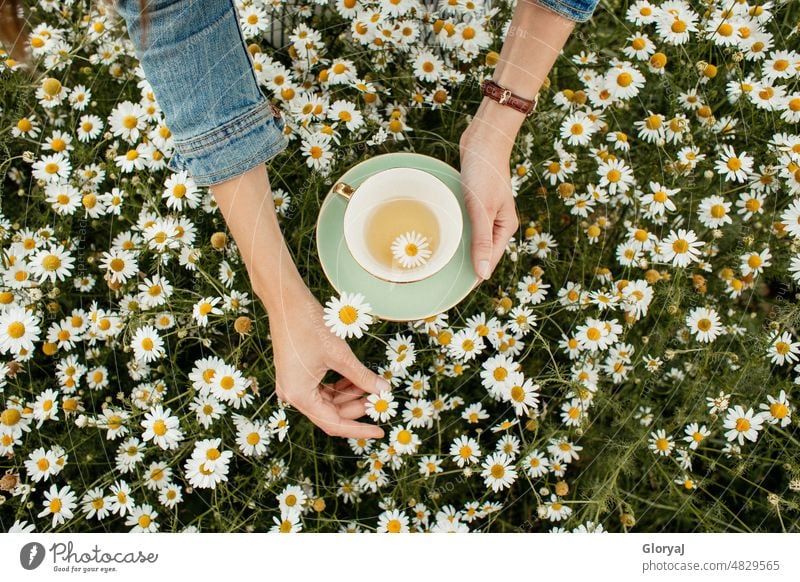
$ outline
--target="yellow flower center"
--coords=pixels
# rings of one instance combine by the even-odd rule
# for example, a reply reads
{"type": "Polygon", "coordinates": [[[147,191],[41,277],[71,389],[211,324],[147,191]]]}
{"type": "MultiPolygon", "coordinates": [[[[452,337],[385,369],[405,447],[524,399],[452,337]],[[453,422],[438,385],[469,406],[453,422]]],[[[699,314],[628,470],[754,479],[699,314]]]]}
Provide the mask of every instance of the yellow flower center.
{"type": "Polygon", "coordinates": [[[161,419],[159,419],[154,422],[153,427],[153,431],[156,435],[160,436],[164,436],[167,432],[167,427],[165,421],[161,419]]]}

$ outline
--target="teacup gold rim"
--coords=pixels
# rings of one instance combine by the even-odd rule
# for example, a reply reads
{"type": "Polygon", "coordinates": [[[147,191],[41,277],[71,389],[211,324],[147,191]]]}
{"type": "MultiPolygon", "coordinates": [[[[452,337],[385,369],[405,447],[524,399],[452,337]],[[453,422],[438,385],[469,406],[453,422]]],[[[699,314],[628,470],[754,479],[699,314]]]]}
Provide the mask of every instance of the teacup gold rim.
{"type": "MultiPolygon", "coordinates": [[[[448,258],[441,263],[441,265],[434,270],[426,274],[413,279],[399,281],[374,273],[356,257],[347,241],[347,232],[344,230],[345,243],[348,247],[348,251],[352,257],[361,268],[368,272],[372,276],[392,284],[405,284],[418,282],[434,276],[447,266],[457,253],[460,243],[454,247],[452,252],[448,258]]],[[[437,181],[451,194],[452,198],[456,200],[456,206],[460,209],[460,205],[455,194],[452,190],[442,179],[435,175],[416,168],[395,167],[383,171],[395,169],[409,169],[425,173],[432,178],[437,181]]],[[[352,200],[358,193],[363,183],[355,187],[341,180],[337,180],[332,186],[327,195],[335,191],[337,184],[345,184],[353,190],[348,197],[347,206],[345,209],[345,219],[352,200]]],[[[460,236],[463,236],[463,216],[460,228],[460,236]]],[[[377,172],[367,177],[364,181],[380,173],[377,172]]],[[[352,167],[351,170],[359,165],[364,162],[361,162],[352,167]]],[[[380,154],[383,155],[392,155],[390,154],[380,154]]]]}
{"type": "MultiPolygon", "coordinates": [[[[369,314],[385,321],[401,323],[412,321],[416,321],[441,314],[451,309],[459,303],[477,287],[478,287],[483,280],[477,275],[471,287],[449,305],[442,309],[427,314],[422,316],[409,319],[387,317],[368,312],[369,314]]],[[[334,284],[321,258],[319,251],[320,246],[319,241],[319,225],[325,205],[328,204],[333,187],[333,185],[324,198],[315,223],[315,240],[319,262],[328,281],[337,293],[341,294],[341,290],[334,284]]],[[[353,170],[363,164],[379,158],[400,154],[426,158],[454,170],[449,164],[430,156],[413,152],[391,152],[389,153],[376,155],[360,162],[351,167],[349,171],[353,170]]]]}

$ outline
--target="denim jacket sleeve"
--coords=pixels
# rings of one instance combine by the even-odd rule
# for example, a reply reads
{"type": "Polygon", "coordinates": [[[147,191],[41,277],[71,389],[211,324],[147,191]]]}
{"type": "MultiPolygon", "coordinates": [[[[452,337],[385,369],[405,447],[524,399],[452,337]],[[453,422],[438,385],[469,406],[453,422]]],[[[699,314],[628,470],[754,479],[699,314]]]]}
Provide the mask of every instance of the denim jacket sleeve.
{"type": "Polygon", "coordinates": [[[600,0],[534,0],[540,5],[551,10],[568,19],[578,22],[584,22],[590,19],[600,0]]]}
{"type": "Polygon", "coordinates": [[[172,171],[186,170],[199,186],[209,186],[241,174],[276,155],[289,144],[284,132],[285,121],[257,80],[252,60],[239,25],[237,9],[234,0],[151,0],[147,3],[149,18],[145,35],[138,0],[116,0],[116,10],[124,20],[146,78],[164,115],[165,123],[172,133],[174,151],[167,164],[172,171]]]}

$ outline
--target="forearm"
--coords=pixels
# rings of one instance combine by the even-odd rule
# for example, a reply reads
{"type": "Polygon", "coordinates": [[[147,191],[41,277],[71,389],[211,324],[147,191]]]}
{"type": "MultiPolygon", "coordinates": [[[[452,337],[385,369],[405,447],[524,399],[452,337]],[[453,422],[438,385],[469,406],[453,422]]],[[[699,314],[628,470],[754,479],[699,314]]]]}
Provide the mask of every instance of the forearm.
{"type": "Polygon", "coordinates": [[[242,175],[210,187],[211,191],[234,239],[250,276],[253,289],[263,301],[268,312],[273,315],[286,309],[288,302],[299,293],[308,290],[296,267],[283,237],[277,218],[265,165],[260,164],[242,175]]]}
{"type": "MultiPolygon", "coordinates": [[[[493,76],[494,81],[522,97],[531,99],[537,94],[574,27],[574,22],[530,0],[518,0],[493,76]]],[[[494,150],[509,155],[525,117],[522,113],[484,97],[464,138],[478,138],[482,141],[489,141],[494,150]]]]}

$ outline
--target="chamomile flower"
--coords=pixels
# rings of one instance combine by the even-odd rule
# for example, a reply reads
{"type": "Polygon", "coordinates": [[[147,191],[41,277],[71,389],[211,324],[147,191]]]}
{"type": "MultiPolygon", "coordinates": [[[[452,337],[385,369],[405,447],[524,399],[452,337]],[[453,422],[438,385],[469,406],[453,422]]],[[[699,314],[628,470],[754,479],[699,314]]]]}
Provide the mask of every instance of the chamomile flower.
{"type": "Polygon", "coordinates": [[[770,346],[767,352],[772,363],[779,365],[796,362],[800,357],[800,342],[793,341],[792,335],[785,331],[780,334],[776,334],[770,341],[770,346]]]}
{"type": "Polygon", "coordinates": [[[464,328],[453,334],[451,341],[447,346],[448,353],[453,358],[465,362],[475,358],[485,349],[485,343],[483,337],[478,334],[474,329],[468,328],[464,328]]]}
{"type": "Polygon", "coordinates": [[[526,378],[523,373],[514,370],[506,379],[501,389],[501,394],[503,398],[514,406],[517,415],[528,415],[530,411],[538,408],[539,400],[539,385],[533,382],[531,377],[526,378]]]}
{"type": "Polygon", "coordinates": [[[732,224],[733,220],[729,214],[732,204],[721,196],[717,195],[712,195],[702,199],[698,209],[698,218],[703,225],[709,228],[719,228],[727,224],[732,224]]]}
{"type": "Polygon", "coordinates": [[[562,122],[560,132],[561,138],[565,140],[569,145],[580,146],[588,144],[596,130],[595,122],[588,117],[584,112],[577,112],[567,116],[562,122]]]}
{"type": "Polygon", "coordinates": [[[280,443],[283,442],[287,435],[290,425],[286,416],[286,411],[282,408],[280,408],[271,414],[268,422],[268,426],[271,431],[272,435],[276,435],[280,443]]]}
{"type": "Polygon", "coordinates": [[[782,427],[788,426],[791,422],[792,407],[788,399],[784,390],[781,390],[778,396],[767,395],[768,403],[761,403],[759,408],[764,411],[760,413],[765,420],[771,424],[778,424],[782,427]]]}
{"type": "Polygon", "coordinates": [[[95,139],[100,135],[104,128],[104,124],[101,118],[93,114],[85,114],[79,120],[76,129],[76,134],[79,141],[83,143],[87,143],[95,139]]]}
{"type": "Polygon", "coordinates": [[[514,466],[512,457],[502,452],[496,452],[487,456],[481,464],[482,471],[481,475],[484,479],[485,485],[490,488],[495,492],[509,488],[516,480],[517,476],[517,472],[514,466]]]}
{"type": "Polygon", "coordinates": [[[109,129],[114,136],[118,136],[130,144],[136,143],[141,138],[141,133],[146,127],[145,111],[141,104],[128,101],[123,101],[116,106],[109,117],[109,129]]]}
{"type": "Polygon", "coordinates": [[[37,161],[33,165],[33,177],[48,183],[68,181],[72,170],[68,155],[62,152],[58,152],[50,155],[44,155],[37,161]]]}
{"type": "Polygon", "coordinates": [[[668,236],[662,240],[662,253],[663,257],[667,262],[671,262],[673,266],[680,267],[686,267],[692,262],[698,262],[700,253],[699,248],[706,244],[702,241],[699,241],[693,230],[686,230],[681,228],[677,231],[671,230],[668,236]]]}
{"type": "Polygon", "coordinates": [[[32,353],[34,349],[34,341],[38,341],[41,330],[39,326],[40,320],[38,316],[18,305],[13,305],[0,311],[0,351],[4,354],[10,353],[16,355],[24,353],[32,353]]]}
{"type": "Polygon", "coordinates": [[[205,297],[193,305],[192,312],[192,316],[197,323],[202,327],[206,327],[208,324],[208,315],[222,315],[223,313],[222,309],[216,306],[222,299],[219,297],[205,297]]]}
{"type": "Polygon", "coordinates": [[[686,426],[684,431],[686,436],[682,437],[684,441],[689,443],[689,448],[695,451],[705,439],[711,435],[711,431],[704,425],[700,425],[696,421],[686,426]]]}
{"type": "Polygon", "coordinates": [[[385,422],[396,415],[399,404],[394,398],[390,391],[382,391],[377,394],[371,393],[367,398],[367,402],[365,406],[365,412],[371,418],[376,421],[385,422]]]}
{"type": "Polygon", "coordinates": [[[547,519],[554,521],[566,520],[572,513],[572,509],[563,503],[556,494],[551,494],[550,499],[545,505],[547,519]]]}
{"type": "Polygon", "coordinates": [[[281,513],[302,513],[304,505],[307,503],[308,498],[302,487],[295,485],[288,485],[276,496],[281,513]]]}
{"type": "Polygon", "coordinates": [[[49,490],[44,493],[43,509],[36,517],[41,517],[52,516],[52,528],[64,523],[74,517],[73,511],[77,505],[76,501],[77,497],[68,484],[60,488],[56,484],[52,484],[49,490]]]}
{"type": "Polygon", "coordinates": [[[46,248],[42,248],[30,257],[29,262],[31,273],[39,278],[39,284],[47,280],[55,284],[56,280],[62,281],[71,274],[75,259],[66,250],[60,243],[58,246],[51,245],[46,248]]]}
{"type": "Polygon", "coordinates": [[[140,424],[145,430],[141,437],[145,441],[152,441],[160,447],[165,450],[177,448],[180,441],[184,438],[180,426],[178,417],[171,415],[170,409],[165,409],[159,404],[147,412],[140,424]]]}
{"type": "Polygon", "coordinates": [[[731,145],[727,144],[723,146],[715,165],[718,174],[724,177],[726,180],[743,183],[747,181],[752,173],[754,161],[745,151],[737,155],[735,151],[731,145]]]}
{"type": "Polygon", "coordinates": [[[784,210],[781,215],[781,219],[785,225],[785,229],[793,238],[800,238],[800,199],[794,199],[784,210]]]}
{"type": "Polygon", "coordinates": [[[142,504],[141,506],[135,507],[127,518],[125,524],[127,526],[133,526],[130,530],[131,533],[149,533],[158,532],[159,526],[157,521],[158,514],[150,504],[142,504]]]}
{"type": "Polygon", "coordinates": [[[106,272],[109,281],[115,283],[124,284],[138,272],[138,264],[135,253],[131,251],[119,248],[113,248],[109,251],[104,251],[100,260],[100,265],[106,272]]]}
{"type": "Polygon", "coordinates": [[[729,429],[725,434],[727,441],[738,441],[738,445],[743,445],[745,439],[755,443],[758,437],[758,433],[762,428],[763,418],[760,414],[754,414],[753,409],[749,408],[746,412],[741,405],[737,405],[728,410],[723,426],[724,428],[729,429]]]}
{"type": "Polygon", "coordinates": [[[338,297],[333,297],[326,302],[324,318],[325,323],[339,338],[361,337],[372,321],[372,316],[368,313],[372,308],[361,293],[354,293],[344,292],[338,297]]]}
{"type": "Polygon", "coordinates": [[[380,514],[378,520],[377,533],[407,533],[410,531],[408,526],[409,522],[409,518],[399,509],[391,509],[380,514]]]}
{"type": "Polygon", "coordinates": [[[81,204],[81,193],[76,187],[69,183],[65,182],[52,182],[47,184],[45,188],[46,200],[57,214],[65,216],[74,214],[81,204]]]}
{"type": "Polygon", "coordinates": [[[549,470],[549,462],[547,456],[539,450],[533,450],[521,460],[521,465],[530,478],[540,477],[546,474],[549,470]]]}
{"type": "Polygon", "coordinates": [[[402,234],[395,238],[391,245],[392,256],[405,268],[413,268],[421,266],[427,263],[432,254],[427,237],[415,231],[411,231],[402,234]]]}
{"type": "Polygon", "coordinates": [[[416,453],[421,444],[421,440],[419,436],[408,428],[399,424],[393,428],[389,436],[389,441],[399,455],[416,453]]]}
{"type": "Polygon", "coordinates": [[[451,444],[449,451],[452,461],[462,468],[466,465],[469,465],[477,463],[482,454],[478,443],[474,438],[462,435],[455,439],[451,444]]]}
{"type": "Polygon", "coordinates": [[[30,453],[24,464],[26,470],[30,478],[33,482],[37,482],[49,479],[50,477],[59,473],[62,467],[57,463],[58,457],[52,449],[46,450],[41,446],[30,453]]]}
{"type": "Polygon", "coordinates": [[[131,341],[130,345],[134,352],[136,359],[147,363],[152,362],[164,357],[166,353],[164,346],[164,341],[152,325],[144,325],[136,330],[131,341]]]}
{"type": "Polygon", "coordinates": [[[237,436],[236,440],[240,451],[247,456],[260,456],[266,453],[271,438],[271,434],[268,428],[263,422],[257,421],[247,421],[238,427],[237,436]]]}
{"type": "Polygon", "coordinates": [[[690,331],[700,342],[707,343],[713,342],[724,330],[716,310],[704,307],[696,307],[686,316],[686,324],[690,331]]]}
{"type": "Polygon", "coordinates": [[[86,492],[82,499],[82,509],[87,519],[95,518],[101,521],[107,517],[111,511],[110,507],[111,503],[110,498],[104,494],[103,488],[99,487],[95,487],[86,492]]]}
{"type": "Polygon", "coordinates": [[[598,166],[597,173],[600,176],[599,187],[606,189],[612,195],[617,193],[624,194],[634,185],[635,181],[631,168],[621,159],[609,159],[604,161],[598,166]]]}
{"type": "Polygon", "coordinates": [[[187,171],[183,170],[168,177],[164,185],[164,190],[161,197],[166,200],[167,207],[180,211],[186,207],[194,209],[199,206],[201,199],[199,189],[193,179],[189,176],[187,171]]]}
{"type": "Polygon", "coordinates": [[[220,482],[228,480],[228,465],[233,455],[232,450],[220,451],[221,438],[199,440],[195,443],[195,447],[190,458],[183,464],[186,476],[192,486],[200,488],[215,488],[220,482]]]}
{"type": "Polygon", "coordinates": [[[746,253],[740,256],[740,270],[744,276],[751,275],[757,275],[763,272],[764,268],[771,266],[771,260],[772,256],[768,247],[759,252],[752,252],[746,253]]]}
{"type": "Polygon", "coordinates": [[[657,455],[662,456],[669,456],[674,448],[674,442],[671,436],[667,435],[664,429],[659,429],[651,433],[648,448],[657,455]]]}

